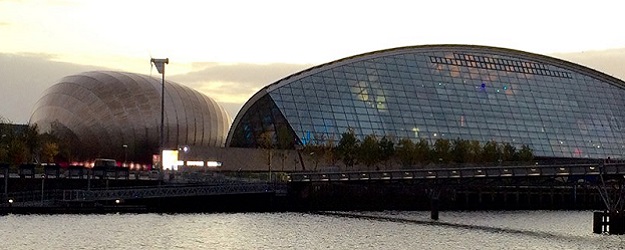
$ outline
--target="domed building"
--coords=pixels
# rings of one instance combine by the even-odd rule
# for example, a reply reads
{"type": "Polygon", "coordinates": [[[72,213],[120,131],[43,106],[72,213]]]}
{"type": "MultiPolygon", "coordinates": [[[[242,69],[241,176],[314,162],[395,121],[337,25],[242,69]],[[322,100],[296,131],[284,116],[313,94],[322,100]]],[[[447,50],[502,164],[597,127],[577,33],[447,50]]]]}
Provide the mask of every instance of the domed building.
{"type": "Polygon", "coordinates": [[[450,139],[476,140],[483,144],[490,141],[510,143],[518,148],[522,145],[528,145],[537,157],[568,158],[623,158],[625,154],[625,82],[587,67],[546,56],[510,49],[468,45],[427,45],[396,48],[358,55],[323,64],[294,74],[267,86],[256,93],[242,108],[231,127],[226,144],[232,147],[258,147],[263,136],[269,134],[274,143],[288,139],[293,144],[324,143],[330,140],[338,141],[343,133],[351,129],[360,140],[368,135],[391,135],[398,139],[407,138],[417,141],[423,139],[432,142],[440,138],[450,139]]]}
{"type": "MultiPolygon", "coordinates": [[[[161,80],[144,75],[130,73],[109,71],[93,71],[65,77],[47,90],[36,104],[30,120],[31,124],[37,124],[42,132],[51,131],[67,140],[72,140],[68,143],[74,146],[74,156],[89,158],[102,157],[121,159],[150,161],[152,154],[158,153],[161,121],[161,80]]],[[[176,148],[182,146],[223,146],[226,138],[231,119],[225,110],[212,99],[190,88],[171,81],[165,81],[164,126],[164,148],[176,148]]]]}

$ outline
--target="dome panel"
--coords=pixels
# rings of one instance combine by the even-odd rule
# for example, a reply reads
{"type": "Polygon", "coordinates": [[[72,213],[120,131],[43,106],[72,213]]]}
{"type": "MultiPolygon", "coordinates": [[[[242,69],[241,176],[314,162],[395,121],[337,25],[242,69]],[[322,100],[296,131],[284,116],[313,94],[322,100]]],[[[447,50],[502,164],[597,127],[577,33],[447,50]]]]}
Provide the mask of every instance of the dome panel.
{"type": "MultiPolygon", "coordinates": [[[[30,122],[37,124],[44,132],[62,128],[76,137],[91,157],[104,157],[119,158],[124,156],[123,145],[127,145],[128,160],[143,156],[134,155],[133,152],[143,152],[147,146],[154,153],[158,152],[160,134],[161,108],[161,80],[143,75],[111,71],[93,71],[65,77],[47,90],[36,104],[30,122]]],[[[181,145],[196,146],[223,146],[228,132],[216,124],[229,124],[230,116],[210,98],[185,86],[166,80],[165,89],[165,136],[164,147],[169,148],[176,148],[181,145]]]]}

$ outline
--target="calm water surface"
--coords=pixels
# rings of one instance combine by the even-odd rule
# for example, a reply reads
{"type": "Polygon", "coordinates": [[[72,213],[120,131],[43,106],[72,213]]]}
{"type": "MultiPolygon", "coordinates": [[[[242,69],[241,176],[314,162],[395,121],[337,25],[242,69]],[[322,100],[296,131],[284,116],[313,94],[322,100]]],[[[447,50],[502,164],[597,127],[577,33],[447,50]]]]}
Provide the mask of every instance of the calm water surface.
{"type": "Polygon", "coordinates": [[[440,222],[431,223],[428,212],[396,212],[390,211],[354,213],[374,218],[358,218],[340,215],[330,215],[295,213],[188,214],[172,215],[147,214],[73,215],[12,215],[0,217],[0,248],[5,249],[625,249],[625,236],[592,235],[592,211],[525,211],[503,212],[440,212],[440,222]]]}

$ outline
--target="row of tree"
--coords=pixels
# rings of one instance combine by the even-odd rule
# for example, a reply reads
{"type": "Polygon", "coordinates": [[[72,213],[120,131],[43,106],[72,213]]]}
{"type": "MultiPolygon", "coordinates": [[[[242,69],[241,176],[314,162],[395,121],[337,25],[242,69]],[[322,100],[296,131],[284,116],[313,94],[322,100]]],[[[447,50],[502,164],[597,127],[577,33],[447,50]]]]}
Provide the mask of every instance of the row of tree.
{"type": "Polygon", "coordinates": [[[501,143],[494,141],[490,141],[482,145],[478,140],[464,140],[459,138],[454,140],[444,139],[437,139],[432,145],[427,139],[422,139],[415,143],[411,140],[406,138],[396,141],[393,137],[385,136],[379,139],[374,135],[368,135],[362,140],[358,139],[353,130],[349,130],[341,135],[343,136],[337,144],[332,140],[325,140],[321,143],[314,141],[305,145],[302,149],[305,154],[312,158],[315,170],[321,162],[334,167],[340,160],[347,168],[352,168],[357,164],[365,165],[369,170],[382,164],[388,166],[395,161],[405,167],[430,164],[503,164],[513,162],[530,162],[534,159],[533,150],[528,146],[523,144],[519,150],[509,143],[501,143]]]}
{"type": "Polygon", "coordinates": [[[0,163],[9,164],[15,166],[23,163],[36,162],[53,162],[55,157],[60,153],[58,139],[50,133],[46,133],[40,134],[36,124],[24,125],[18,125],[12,124],[0,117],[0,163]]]}

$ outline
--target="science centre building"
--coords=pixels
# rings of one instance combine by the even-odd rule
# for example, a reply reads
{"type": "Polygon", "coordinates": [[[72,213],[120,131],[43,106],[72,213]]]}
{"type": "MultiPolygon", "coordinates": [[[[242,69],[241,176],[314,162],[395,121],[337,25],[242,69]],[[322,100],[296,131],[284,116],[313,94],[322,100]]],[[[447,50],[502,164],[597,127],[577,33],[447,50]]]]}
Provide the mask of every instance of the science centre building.
{"type": "MultiPolygon", "coordinates": [[[[153,154],[158,153],[161,119],[161,93],[162,83],[160,79],[138,74],[110,71],[93,71],[65,77],[45,91],[35,106],[29,123],[38,125],[41,132],[52,131],[57,135],[64,135],[65,140],[72,140],[66,143],[75,147],[75,154],[84,154],[88,157],[102,157],[135,161],[150,162],[153,154]]],[[[165,85],[164,122],[164,148],[176,148],[180,146],[223,146],[231,120],[226,111],[212,99],[188,87],[166,80],[165,85]]]]}
{"type": "Polygon", "coordinates": [[[625,82],[584,66],[546,56],[509,49],[468,45],[427,45],[388,49],[349,57],[314,67],[289,76],[261,89],[246,103],[236,117],[226,140],[226,147],[259,147],[261,135],[269,134],[275,143],[287,136],[296,145],[340,140],[342,134],[351,128],[360,139],[372,134],[377,136],[392,135],[396,138],[425,139],[432,142],[439,138],[452,140],[458,138],[467,140],[507,142],[515,146],[528,145],[536,156],[575,158],[623,158],[625,151],[625,82]]]}

